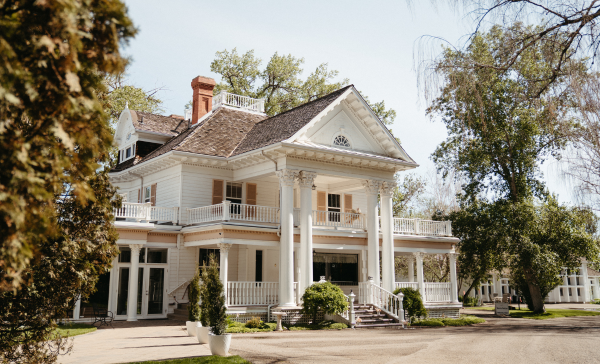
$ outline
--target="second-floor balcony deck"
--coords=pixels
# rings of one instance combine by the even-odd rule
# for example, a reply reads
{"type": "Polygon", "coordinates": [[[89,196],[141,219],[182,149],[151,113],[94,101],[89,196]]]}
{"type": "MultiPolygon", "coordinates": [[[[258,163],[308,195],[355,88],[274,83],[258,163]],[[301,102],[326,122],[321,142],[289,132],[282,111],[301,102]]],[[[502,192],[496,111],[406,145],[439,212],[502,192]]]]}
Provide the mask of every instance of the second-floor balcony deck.
{"type": "MultiPolygon", "coordinates": [[[[186,226],[199,225],[218,222],[234,222],[267,225],[275,225],[280,223],[280,211],[278,207],[243,204],[236,204],[228,201],[222,203],[194,208],[189,208],[184,212],[186,219],[186,226]]],[[[165,207],[153,206],[149,203],[129,203],[125,202],[120,209],[114,211],[115,218],[138,222],[147,221],[161,223],[179,224],[179,207],[165,207]]],[[[452,236],[451,221],[437,221],[395,217],[393,227],[393,233],[397,235],[408,235],[448,237],[452,236]]],[[[366,222],[365,215],[360,213],[312,210],[312,223],[314,227],[362,230],[366,230],[366,222]]],[[[300,226],[300,209],[296,208],[293,213],[294,226],[300,226]]]]}

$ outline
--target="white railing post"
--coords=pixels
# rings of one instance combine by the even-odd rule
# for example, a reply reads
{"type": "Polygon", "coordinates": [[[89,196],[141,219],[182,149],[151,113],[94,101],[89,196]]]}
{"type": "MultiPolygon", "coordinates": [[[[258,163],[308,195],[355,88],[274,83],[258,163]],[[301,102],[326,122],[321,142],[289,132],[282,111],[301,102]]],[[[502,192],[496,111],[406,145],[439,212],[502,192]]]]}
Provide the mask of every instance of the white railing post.
{"type": "Polygon", "coordinates": [[[355,317],[354,300],[356,296],[354,294],[352,290],[348,296],[349,304],[349,315],[348,319],[350,323],[351,328],[354,328],[356,323],[355,321],[355,317]]]}
{"type": "Polygon", "coordinates": [[[231,201],[223,201],[222,206],[223,212],[222,210],[223,217],[223,221],[229,221],[230,219],[230,213],[231,205],[231,201]]]}
{"type": "Polygon", "coordinates": [[[150,221],[151,219],[151,211],[152,205],[149,201],[148,203],[145,203],[144,206],[145,219],[146,221],[150,221]]]}
{"type": "Polygon", "coordinates": [[[374,291],[373,286],[374,288],[374,282],[373,277],[369,276],[368,278],[367,293],[367,303],[369,304],[373,304],[374,302],[374,291]]]}
{"type": "Polygon", "coordinates": [[[176,225],[178,222],[179,211],[179,207],[173,207],[173,212],[172,221],[173,225],[176,225]]]}

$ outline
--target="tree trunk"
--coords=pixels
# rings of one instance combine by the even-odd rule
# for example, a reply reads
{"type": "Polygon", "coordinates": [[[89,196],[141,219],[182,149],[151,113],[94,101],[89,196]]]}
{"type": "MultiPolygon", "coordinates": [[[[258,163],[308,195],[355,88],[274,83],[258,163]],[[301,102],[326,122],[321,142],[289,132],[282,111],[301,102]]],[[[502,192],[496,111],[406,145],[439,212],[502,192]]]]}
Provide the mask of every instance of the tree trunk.
{"type": "Polygon", "coordinates": [[[544,297],[542,297],[541,291],[531,271],[531,268],[525,268],[524,271],[525,279],[526,277],[529,290],[529,294],[531,298],[531,305],[533,308],[533,312],[538,314],[545,313],[544,297]]]}
{"type": "Polygon", "coordinates": [[[464,295],[463,296],[463,304],[465,303],[467,298],[472,290],[476,284],[476,283],[479,284],[479,281],[473,281],[472,283],[466,291],[464,295]]]}

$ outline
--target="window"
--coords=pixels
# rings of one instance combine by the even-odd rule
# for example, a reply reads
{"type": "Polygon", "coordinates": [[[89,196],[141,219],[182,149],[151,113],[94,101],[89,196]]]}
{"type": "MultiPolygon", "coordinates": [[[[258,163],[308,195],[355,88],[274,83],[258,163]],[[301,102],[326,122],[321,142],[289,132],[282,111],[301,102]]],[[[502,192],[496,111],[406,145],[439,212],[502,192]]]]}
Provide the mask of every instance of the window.
{"type": "Polygon", "coordinates": [[[146,186],[144,190],[144,202],[146,203],[151,202],[151,186],[146,186]]]}
{"type": "Polygon", "coordinates": [[[255,277],[255,281],[260,282],[262,282],[263,260],[263,251],[261,250],[257,250],[256,253],[255,277]]]}
{"type": "MultiPolygon", "coordinates": [[[[341,196],[338,194],[328,194],[328,211],[333,212],[341,212],[341,196]]],[[[334,222],[340,222],[340,214],[333,213],[329,213],[329,221],[334,222]]]]}
{"type": "Polygon", "coordinates": [[[342,135],[339,135],[334,138],[333,144],[337,146],[347,147],[350,148],[351,146],[349,141],[348,138],[342,135]]]}
{"type": "Polygon", "coordinates": [[[134,157],[135,156],[136,146],[134,143],[133,145],[129,146],[126,148],[119,151],[120,158],[120,162],[123,162],[134,157]]]}
{"type": "Polygon", "coordinates": [[[220,262],[220,249],[208,249],[200,248],[199,251],[199,264],[201,268],[204,265],[208,266],[209,264],[209,258],[212,253],[215,257],[218,265],[220,262]]]}
{"type": "Polygon", "coordinates": [[[321,276],[325,276],[327,280],[337,285],[358,285],[358,255],[350,254],[313,253],[313,280],[318,282],[321,276]]]}
{"type": "Polygon", "coordinates": [[[242,183],[227,182],[226,189],[226,200],[235,203],[241,204],[242,202],[242,183]]]}

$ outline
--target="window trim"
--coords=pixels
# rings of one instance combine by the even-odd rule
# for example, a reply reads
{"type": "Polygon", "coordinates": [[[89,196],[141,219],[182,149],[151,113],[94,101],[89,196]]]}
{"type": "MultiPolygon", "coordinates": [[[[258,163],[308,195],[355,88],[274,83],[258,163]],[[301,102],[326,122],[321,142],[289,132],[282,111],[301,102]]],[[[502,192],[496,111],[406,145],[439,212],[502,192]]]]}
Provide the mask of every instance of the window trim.
{"type": "Polygon", "coordinates": [[[135,157],[136,149],[136,143],[133,143],[120,150],[119,149],[120,160],[119,162],[121,163],[135,157]],[[128,151],[130,153],[128,157],[127,155],[128,151]]]}

